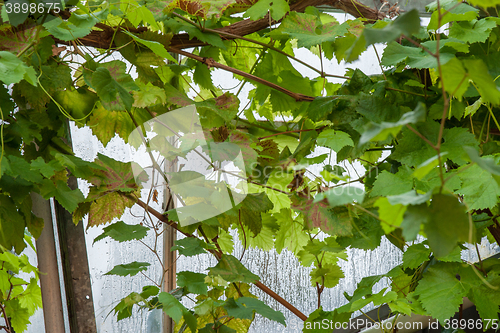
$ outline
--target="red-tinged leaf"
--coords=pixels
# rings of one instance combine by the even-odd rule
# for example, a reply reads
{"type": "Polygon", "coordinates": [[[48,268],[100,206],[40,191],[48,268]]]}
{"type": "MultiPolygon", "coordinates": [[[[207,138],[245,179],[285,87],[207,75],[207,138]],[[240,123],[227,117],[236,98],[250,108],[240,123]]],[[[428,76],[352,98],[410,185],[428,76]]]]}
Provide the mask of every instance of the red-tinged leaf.
{"type": "Polygon", "coordinates": [[[239,99],[233,94],[226,92],[226,93],[215,98],[215,104],[218,110],[219,110],[218,114],[227,121],[232,120],[236,115],[238,111],[239,105],[239,99]]]}
{"type": "MultiPolygon", "coordinates": [[[[134,177],[134,173],[132,169],[132,163],[125,163],[117,161],[99,153],[98,155],[98,159],[94,162],[105,168],[105,170],[99,169],[95,169],[95,173],[96,177],[91,180],[93,184],[100,188],[101,191],[108,192],[120,191],[123,192],[132,192],[138,190],[139,186],[134,177]]],[[[146,179],[141,177],[141,181],[146,179]]]]}
{"type": "Polygon", "coordinates": [[[350,236],[352,233],[352,224],[348,210],[344,207],[337,207],[334,209],[329,208],[329,203],[325,200],[315,203],[314,203],[313,198],[309,198],[297,195],[292,198],[292,208],[299,211],[304,215],[305,221],[308,224],[309,228],[320,228],[322,231],[335,236],[350,236]]]}
{"type": "Polygon", "coordinates": [[[135,204],[135,200],[130,197],[121,194],[116,192],[112,192],[100,197],[91,204],[89,216],[88,224],[87,228],[94,226],[102,225],[112,221],[114,218],[118,218],[122,216],[126,208],[130,208],[135,204]]]}
{"type": "Polygon", "coordinates": [[[35,36],[38,29],[37,25],[28,26],[28,24],[24,24],[15,28],[9,25],[4,26],[4,28],[0,30],[0,51],[9,51],[17,54],[31,43],[35,36]]]}
{"type": "Polygon", "coordinates": [[[181,92],[171,85],[167,83],[164,86],[165,92],[167,97],[167,101],[168,103],[176,105],[180,107],[184,107],[193,104],[193,101],[187,97],[184,93],[181,92]]]}
{"type": "Polygon", "coordinates": [[[175,9],[180,9],[186,12],[191,15],[198,16],[205,18],[207,13],[207,10],[205,6],[203,6],[201,1],[199,0],[173,0],[168,7],[171,12],[175,9]]]}
{"type": "Polygon", "coordinates": [[[247,173],[252,171],[252,166],[256,163],[258,156],[257,152],[251,147],[252,142],[248,135],[240,131],[234,130],[236,131],[232,131],[229,137],[229,142],[238,145],[241,150],[242,155],[243,159],[243,166],[240,162],[240,158],[235,160],[235,165],[242,170],[246,170],[247,173]]]}
{"type": "Polygon", "coordinates": [[[169,11],[173,11],[175,9],[180,9],[192,15],[199,16],[203,18],[210,18],[214,17],[219,18],[226,9],[237,2],[233,0],[204,0],[206,1],[198,0],[174,0],[172,1],[167,1],[169,11]]]}
{"type": "Polygon", "coordinates": [[[210,6],[207,13],[208,18],[209,17],[213,17],[214,16],[218,18],[221,16],[224,11],[232,5],[237,3],[237,1],[231,0],[209,0],[211,1],[206,1],[210,3],[210,6]]]}

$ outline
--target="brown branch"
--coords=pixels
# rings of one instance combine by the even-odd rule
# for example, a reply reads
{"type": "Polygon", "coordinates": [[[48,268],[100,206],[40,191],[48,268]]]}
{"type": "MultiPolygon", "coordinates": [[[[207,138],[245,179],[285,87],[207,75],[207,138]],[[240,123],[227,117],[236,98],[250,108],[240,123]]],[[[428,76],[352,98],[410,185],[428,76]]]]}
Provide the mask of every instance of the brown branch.
{"type": "MultiPolygon", "coordinates": [[[[363,5],[353,0],[302,0],[295,3],[290,6],[290,11],[303,12],[309,6],[317,7],[322,6],[331,7],[342,10],[358,18],[366,18],[368,23],[384,18],[384,14],[379,12],[375,9],[363,5]]],[[[102,30],[94,30],[88,35],[79,39],[79,43],[84,46],[105,49],[114,49],[118,47],[114,42],[113,37],[114,31],[118,29],[123,29],[135,33],[147,30],[145,27],[134,28],[112,27],[100,23],[95,26],[102,30]]],[[[249,19],[243,20],[215,30],[223,35],[225,40],[232,40],[267,28],[271,24],[278,23],[267,16],[259,20],[253,21],[249,19]]],[[[192,38],[187,34],[175,34],[170,41],[170,47],[182,49],[208,45],[201,41],[196,38],[192,38]]],[[[70,45],[70,42],[53,38],[58,44],[70,45]]],[[[61,18],[67,18],[69,13],[65,13],[61,18]]],[[[247,1],[240,1],[245,3],[247,1]]]]}
{"type": "Polygon", "coordinates": [[[205,64],[210,68],[211,67],[222,69],[244,77],[255,82],[265,85],[283,93],[293,98],[297,101],[313,101],[315,97],[293,92],[273,83],[256,76],[234,68],[221,64],[215,61],[211,58],[207,58],[203,57],[181,50],[173,48],[169,48],[170,52],[176,53],[184,56],[198,61],[205,64]]]}
{"type": "Polygon", "coordinates": [[[257,138],[257,140],[262,140],[271,137],[293,133],[298,133],[312,131],[320,131],[326,127],[328,126],[322,126],[322,127],[315,129],[307,129],[297,130],[293,130],[282,132],[276,133],[269,135],[257,138]]]}
{"type": "MultiPolygon", "coordinates": [[[[257,281],[253,284],[260,289],[280,303],[297,316],[304,321],[307,320],[307,316],[305,315],[291,304],[268,287],[259,281],[257,281]]],[[[194,235],[186,233],[180,230],[177,223],[168,219],[168,217],[162,214],[151,207],[141,200],[135,197],[127,196],[136,200],[136,203],[157,218],[162,222],[172,227],[183,234],[188,237],[195,237],[194,235]]],[[[208,249],[217,259],[221,258],[222,254],[217,251],[208,249]]]]}
{"type": "Polygon", "coordinates": [[[424,141],[432,147],[433,149],[438,150],[437,146],[436,146],[429,140],[419,132],[415,129],[409,124],[406,124],[406,127],[413,132],[418,136],[424,141]]]}

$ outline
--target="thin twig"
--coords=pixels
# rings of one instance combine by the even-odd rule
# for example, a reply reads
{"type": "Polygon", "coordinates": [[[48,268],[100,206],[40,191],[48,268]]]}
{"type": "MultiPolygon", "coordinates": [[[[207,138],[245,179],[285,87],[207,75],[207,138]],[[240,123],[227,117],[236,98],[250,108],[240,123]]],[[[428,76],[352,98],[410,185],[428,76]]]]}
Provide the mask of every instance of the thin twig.
{"type": "MultiPolygon", "coordinates": [[[[298,317],[304,321],[307,320],[307,316],[276,293],[268,287],[259,281],[257,281],[253,284],[284,306],[298,317]]],[[[129,198],[133,198],[139,206],[143,208],[148,210],[152,214],[161,221],[167,224],[183,234],[188,237],[198,238],[193,235],[180,230],[176,222],[169,220],[168,217],[163,215],[136,197],[124,194],[121,194],[129,198]]],[[[219,259],[221,258],[221,254],[217,251],[210,249],[207,250],[219,259]]]]}
{"type": "Polygon", "coordinates": [[[428,144],[434,149],[437,150],[439,149],[429,140],[415,129],[409,124],[406,124],[406,127],[413,132],[428,144]]]}
{"type": "Polygon", "coordinates": [[[256,76],[234,68],[226,65],[221,64],[215,61],[211,58],[207,58],[196,55],[182,50],[173,48],[169,48],[169,51],[179,54],[184,56],[198,61],[205,64],[210,68],[211,67],[222,69],[231,73],[239,75],[253,81],[267,86],[283,93],[293,98],[297,101],[313,101],[315,97],[293,92],[278,85],[268,81],[256,76]]]}

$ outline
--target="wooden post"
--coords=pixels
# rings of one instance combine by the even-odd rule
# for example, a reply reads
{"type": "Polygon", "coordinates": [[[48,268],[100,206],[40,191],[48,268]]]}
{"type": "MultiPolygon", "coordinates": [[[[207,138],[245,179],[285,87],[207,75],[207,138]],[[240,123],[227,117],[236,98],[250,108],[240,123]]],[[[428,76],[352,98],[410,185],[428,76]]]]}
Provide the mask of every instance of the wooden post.
{"type": "MultiPolygon", "coordinates": [[[[55,200],[56,219],[58,227],[63,269],[63,274],[65,285],[68,309],[70,329],[70,333],[97,333],[93,302],[91,285],[88,262],[83,224],[81,221],[76,226],[72,220],[72,215],[55,200]]],[[[70,176],[68,184],[71,189],[77,189],[77,178],[70,176]]]]}
{"type": "Polygon", "coordinates": [[[32,206],[32,210],[35,215],[44,220],[44,227],[40,236],[36,241],[38,267],[40,271],[40,282],[43,306],[44,323],[46,332],[57,333],[65,333],[65,327],[62,303],[60,279],[58,267],[52,216],[52,214],[49,200],[45,200],[37,193],[31,192],[32,206]]]}

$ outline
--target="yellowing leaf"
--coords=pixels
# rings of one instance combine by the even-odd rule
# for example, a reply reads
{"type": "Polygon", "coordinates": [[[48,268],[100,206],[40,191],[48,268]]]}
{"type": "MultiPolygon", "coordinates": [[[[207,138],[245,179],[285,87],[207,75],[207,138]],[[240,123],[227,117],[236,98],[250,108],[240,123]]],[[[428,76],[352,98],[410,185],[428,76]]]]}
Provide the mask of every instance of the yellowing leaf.
{"type": "Polygon", "coordinates": [[[112,192],[102,196],[95,200],[91,205],[89,214],[88,227],[96,226],[104,224],[111,222],[114,218],[118,218],[122,216],[126,208],[130,208],[135,204],[134,200],[123,195],[117,192],[112,192]]]}

